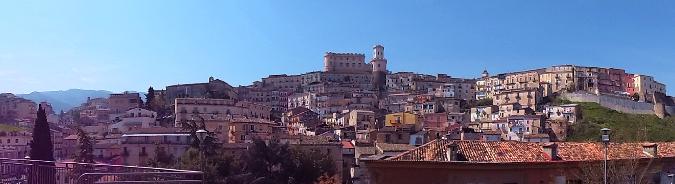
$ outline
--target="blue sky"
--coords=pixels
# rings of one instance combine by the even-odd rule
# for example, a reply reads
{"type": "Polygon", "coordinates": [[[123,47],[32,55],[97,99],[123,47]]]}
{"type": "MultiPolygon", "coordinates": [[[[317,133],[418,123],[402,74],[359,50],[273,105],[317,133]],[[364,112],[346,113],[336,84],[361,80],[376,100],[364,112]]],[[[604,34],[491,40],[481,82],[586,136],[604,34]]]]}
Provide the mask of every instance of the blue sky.
{"type": "Polygon", "coordinates": [[[559,64],[571,64],[625,68],[628,72],[652,75],[667,85],[670,95],[675,89],[675,75],[670,74],[675,67],[675,1],[500,1],[452,1],[448,0],[426,1],[275,1],[175,1],[118,0],[114,1],[0,1],[0,92],[26,93],[33,91],[58,90],[74,88],[118,91],[129,90],[144,91],[151,85],[157,88],[179,83],[204,82],[210,76],[220,78],[234,85],[246,85],[267,75],[284,73],[297,74],[322,69],[322,56],[326,51],[364,53],[369,57],[371,46],[383,43],[391,71],[411,71],[430,74],[443,73],[460,77],[477,77],[484,68],[496,73],[543,67],[559,64]]]}

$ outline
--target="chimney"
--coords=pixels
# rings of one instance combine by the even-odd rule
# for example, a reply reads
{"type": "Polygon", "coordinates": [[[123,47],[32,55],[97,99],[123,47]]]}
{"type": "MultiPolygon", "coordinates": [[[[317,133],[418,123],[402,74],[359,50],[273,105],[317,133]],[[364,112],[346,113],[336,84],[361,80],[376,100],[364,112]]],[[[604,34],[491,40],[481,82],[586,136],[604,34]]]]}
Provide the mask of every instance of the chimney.
{"type": "Polygon", "coordinates": [[[551,143],[545,143],[542,147],[545,153],[547,153],[551,158],[551,160],[557,160],[561,159],[558,156],[558,145],[555,143],[549,142],[551,143]]]}
{"type": "Polygon", "coordinates": [[[644,153],[648,154],[653,157],[657,157],[658,155],[658,145],[655,143],[644,143],[643,145],[642,143],[643,151],[644,153]]]}
{"type": "Polygon", "coordinates": [[[446,160],[449,161],[458,161],[458,146],[455,142],[451,142],[453,143],[447,145],[446,150],[446,160]]]}

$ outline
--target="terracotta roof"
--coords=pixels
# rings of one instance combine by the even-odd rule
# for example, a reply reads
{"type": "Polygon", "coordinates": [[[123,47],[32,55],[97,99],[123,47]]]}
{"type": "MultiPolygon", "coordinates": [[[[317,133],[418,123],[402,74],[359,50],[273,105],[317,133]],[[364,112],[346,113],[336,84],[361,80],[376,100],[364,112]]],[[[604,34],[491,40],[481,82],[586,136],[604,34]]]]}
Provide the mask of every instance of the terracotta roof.
{"type": "Polygon", "coordinates": [[[458,153],[464,156],[467,161],[474,162],[529,162],[527,161],[538,162],[549,161],[550,157],[546,155],[540,145],[535,143],[529,143],[509,141],[502,142],[490,141],[458,141],[457,143],[459,152],[458,153]]]}
{"type": "Polygon", "coordinates": [[[342,148],[345,149],[354,149],[354,147],[352,143],[348,141],[341,141],[342,145],[342,148]]]}
{"type": "Polygon", "coordinates": [[[527,134],[523,136],[526,138],[547,138],[551,137],[547,134],[527,134]]]}
{"type": "Polygon", "coordinates": [[[397,144],[381,143],[377,143],[376,146],[379,149],[383,152],[399,152],[411,150],[415,148],[416,147],[408,144],[397,144]]]}
{"type": "MultiPolygon", "coordinates": [[[[646,158],[652,157],[644,153],[643,146],[652,145],[656,145],[658,156],[663,157],[675,157],[675,142],[663,142],[659,143],[611,143],[609,146],[609,159],[623,159],[646,158]]],[[[570,161],[589,160],[604,160],[604,146],[600,143],[589,143],[562,142],[558,144],[558,155],[561,159],[570,161]]]]}
{"type": "Polygon", "coordinates": [[[370,146],[356,146],[355,149],[356,153],[363,155],[374,155],[378,153],[377,148],[370,146]]]}
{"type": "Polygon", "coordinates": [[[309,136],[299,135],[295,136],[289,135],[291,136],[285,136],[280,139],[284,139],[286,140],[291,144],[309,145],[330,144],[341,144],[335,138],[326,136],[309,136]]]}
{"type": "Polygon", "coordinates": [[[660,142],[656,144],[658,145],[658,156],[663,157],[675,157],[675,142],[660,142]]]}
{"type": "Polygon", "coordinates": [[[308,112],[316,114],[316,113],[309,109],[304,107],[298,107],[291,109],[287,111],[287,113],[294,117],[308,112]]]}
{"type": "MultiPolygon", "coordinates": [[[[554,161],[549,154],[545,152],[543,146],[557,145],[557,157],[561,159],[556,161],[579,161],[604,160],[604,147],[602,143],[582,142],[568,142],[546,143],[545,144],[524,142],[508,141],[495,142],[485,141],[465,141],[435,140],[426,144],[391,158],[388,160],[403,161],[431,161],[448,162],[446,154],[449,145],[453,143],[457,145],[458,153],[462,161],[472,162],[493,163],[518,162],[547,162],[554,161]]],[[[653,156],[642,149],[646,146],[656,146],[658,157],[675,157],[675,142],[658,142],[656,143],[611,143],[609,146],[609,159],[623,159],[650,158],[653,156]]]]}

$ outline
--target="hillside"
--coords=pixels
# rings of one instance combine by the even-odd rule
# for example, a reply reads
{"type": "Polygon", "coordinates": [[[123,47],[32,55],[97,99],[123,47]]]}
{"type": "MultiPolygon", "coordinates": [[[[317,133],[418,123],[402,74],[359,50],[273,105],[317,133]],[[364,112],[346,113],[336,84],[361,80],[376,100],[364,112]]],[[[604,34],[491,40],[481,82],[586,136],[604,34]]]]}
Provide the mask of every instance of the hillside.
{"type": "Polygon", "coordinates": [[[568,135],[568,141],[597,141],[600,136],[600,129],[606,127],[612,129],[611,137],[612,141],[622,142],[643,141],[675,141],[675,118],[671,117],[664,119],[660,119],[654,115],[648,115],[626,114],[603,107],[596,103],[574,102],[579,104],[582,110],[582,120],[578,124],[571,126],[568,135]]]}
{"type": "Polygon", "coordinates": [[[71,90],[58,91],[33,92],[29,94],[18,94],[17,96],[31,100],[37,103],[44,101],[51,103],[53,108],[56,114],[62,110],[66,111],[74,107],[78,106],[86,101],[88,97],[95,98],[104,97],[108,97],[111,92],[103,90],[91,90],[73,89],[69,89],[71,90]]]}

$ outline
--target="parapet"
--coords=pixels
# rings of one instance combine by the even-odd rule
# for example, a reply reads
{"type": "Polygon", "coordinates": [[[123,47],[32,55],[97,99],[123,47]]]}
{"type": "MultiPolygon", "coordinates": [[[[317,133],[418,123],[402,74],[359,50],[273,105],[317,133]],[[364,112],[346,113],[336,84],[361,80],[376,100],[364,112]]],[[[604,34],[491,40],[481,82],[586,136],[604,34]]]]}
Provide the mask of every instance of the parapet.
{"type": "Polygon", "coordinates": [[[354,56],[365,57],[365,54],[357,53],[339,53],[331,52],[327,52],[326,51],[325,56],[354,56]]]}

